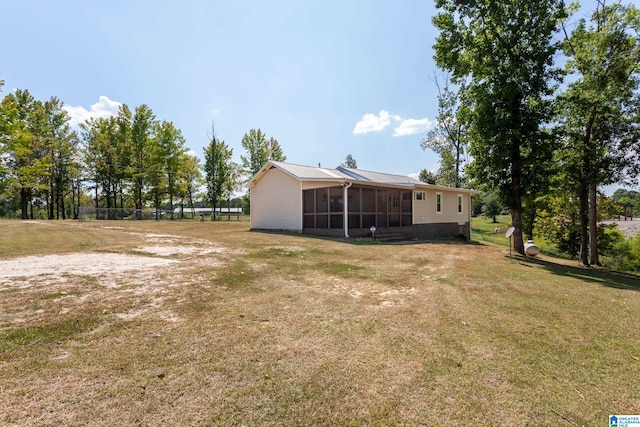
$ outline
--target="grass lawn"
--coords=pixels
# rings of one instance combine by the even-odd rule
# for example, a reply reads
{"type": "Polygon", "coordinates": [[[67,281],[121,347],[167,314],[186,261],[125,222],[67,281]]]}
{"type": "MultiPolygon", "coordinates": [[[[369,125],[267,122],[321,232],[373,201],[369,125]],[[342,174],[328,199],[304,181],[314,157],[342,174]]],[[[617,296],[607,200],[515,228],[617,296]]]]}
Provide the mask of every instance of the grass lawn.
{"type": "Polygon", "coordinates": [[[398,245],[252,232],[245,221],[198,222],[68,221],[36,222],[0,221],[0,425],[288,425],[605,426],[610,414],[640,414],[640,277],[579,267],[576,263],[550,258],[509,258],[509,247],[483,243],[482,235],[474,234],[475,243],[444,242],[398,245]]]}

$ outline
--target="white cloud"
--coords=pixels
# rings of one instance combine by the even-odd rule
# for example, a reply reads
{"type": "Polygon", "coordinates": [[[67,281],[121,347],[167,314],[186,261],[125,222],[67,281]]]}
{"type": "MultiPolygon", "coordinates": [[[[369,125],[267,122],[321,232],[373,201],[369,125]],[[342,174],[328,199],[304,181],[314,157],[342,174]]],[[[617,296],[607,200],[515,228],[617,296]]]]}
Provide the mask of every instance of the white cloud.
{"type": "Polygon", "coordinates": [[[354,134],[365,134],[371,132],[378,132],[390,125],[392,121],[399,122],[398,126],[394,129],[393,136],[395,137],[418,134],[426,131],[432,126],[432,122],[428,118],[418,119],[404,119],[399,115],[390,113],[382,109],[377,115],[372,113],[365,114],[359,122],[357,122],[353,131],[354,134]]]}
{"type": "Polygon", "coordinates": [[[109,99],[107,96],[100,96],[98,102],[90,106],[90,112],[82,106],[76,106],[64,105],[63,109],[67,111],[70,117],[70,122],[68,123],[72,126],[76,126],[91,118],[106,118],[117,114],[118,110],[122,103],[109,99]]]}
{"type": "MultiPolygon", "coordinates": [[[[353,131],[354,134],[365,134],[370,132],[374,132],[381,131],[391,123],[391,117],[390,113],[382,109],[378,115],[370,113],[364,115],[361,121],[357,122],[353,131]]],[[[394,116],[394,120],[397,116],[394,116]]]]}
{"type": "Polygon", "coordinates": [[[412,135],[422,133],[428,130],[431,126],[431,122],[427,117],[422,119],[405,119],[401,121],[399,125],[395,128],[392,136],[397,137],[401,136],[412,135]]]}

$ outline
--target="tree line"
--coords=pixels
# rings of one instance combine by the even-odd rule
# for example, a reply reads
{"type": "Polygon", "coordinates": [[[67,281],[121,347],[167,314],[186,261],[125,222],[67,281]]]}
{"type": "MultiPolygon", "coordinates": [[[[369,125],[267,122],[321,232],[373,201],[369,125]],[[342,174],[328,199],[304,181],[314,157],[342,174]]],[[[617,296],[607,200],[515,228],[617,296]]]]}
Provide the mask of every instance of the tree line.
{"type": "MultiPolygon", "coordinates": [[[[434,47],[436,64],[445,72],[445,84],[438,84],[438,124],[422,141],[422,148],[433,150],[441,156],[441,168],[436,174],[423,170],[420,179],[455,186],[470,185],[496,197],[500,204],[508,208],[515,231],[514,244],[517,252],[524,253],[524,236],[531,238],[541,215],[559,224],[573,217],[579,231],[571,237],[583,265],[599,264],[598,235],[603,234],[598,222],[602,215],[600,186],[625,181],[629,183],[640,175],[640,37],[640,11],[634,6],[597,0],[590,18],[572,18],[579,7],[575,2],[567,7],[562,0],[503,1],[481,0],[437,0],[433,23],[439,31],[434,47]]],[[[545,227],[537,227],[538,232],[544,232],[545,227]]]]}
{"type": "MultiPolygon", "coordinates": [[[[126,105],[121,105],[115,115],[104,118],[92,118],[83,123],[74,131],[69,124],[70,118],[59,98],[53,97],[44,102],[34,98],[27,90],[16,90],[3,98],[0,104],[0,215],[31,219],[44,216],[49,219],[78,218],[80,206],[91,205],[97,208],[110,208],[133,209],[140,216],[143,209],[152,209],[158,219],[162,208],[168,209],[173,218],[174,207],[212,206],[214,212],[223,200],[229,200],[238,192],[240,185],[256,172],[269,159],[286,160],[281,147],[275,138],[267,138],[262,131],[253,129],[243,136],[242,145],[246,152],[239,165],[232,161],[232,149],[216,137],[213,126],[204,150],[204,165],[187,148],[185,139],[179,129],[170,121],[157,119],[151,108],[143,104],[132,110],[126,105]]],[[[0,90],[4,82],[0,80],[0,90]]]]}

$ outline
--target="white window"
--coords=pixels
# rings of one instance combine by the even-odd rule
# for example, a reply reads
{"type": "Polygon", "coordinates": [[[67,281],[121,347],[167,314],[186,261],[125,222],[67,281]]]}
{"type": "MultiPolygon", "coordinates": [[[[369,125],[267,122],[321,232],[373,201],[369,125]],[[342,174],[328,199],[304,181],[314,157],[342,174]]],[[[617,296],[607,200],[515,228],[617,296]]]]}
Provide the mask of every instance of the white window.
{"type": "Polygon", "coordinates": [[[442,213],[442,193],[438,193],[440,192],[436,193],[436,213],[442,213]]]}
{"type": "Polygon", "coordinates": [[[415,194],[415,200],[426,200],[426,193],[421,191],[417,191],[413,194],[415,194]]]}
{"type": "Polygon", "coordinates": [[[461,214],[462,214],[463,210],[463,200],[462,195],[457,195],[457,205],[458,213],[461,214]]]}

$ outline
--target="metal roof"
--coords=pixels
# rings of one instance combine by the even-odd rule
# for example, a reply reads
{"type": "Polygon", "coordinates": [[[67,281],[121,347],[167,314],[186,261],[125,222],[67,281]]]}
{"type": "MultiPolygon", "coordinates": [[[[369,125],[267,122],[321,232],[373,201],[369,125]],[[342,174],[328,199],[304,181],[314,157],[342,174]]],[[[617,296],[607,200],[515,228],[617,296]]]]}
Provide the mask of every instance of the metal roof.
{"type": "Polygon", "coordinates": [[[306,166],[274,161],[269,161],[267,164],[271,163],[273,165],[299,180],[336,180],[343,181],[350,178],[348,175],[346,175],[335,169],[329,169],[318,167],[306,166]]]}
{"type": "Polygon", "coordinates": [[[425,183],[407,176],[368,171],[357,169],[353,169],[341,167],[338,167],[337,170],[347,174],[353,178],[354,180],[361,181],[384,184],[403,185],[414,186],[423,184],[425,183]]]}
{"type": "MultiPolygon", "coordinates": [[[[253,178],[249,182],[246,187],[249,187],[271,168],[277,168],[298,180],[303,181],[318,181],[355,182],[361,183],[413,188],[418,187],[426,187],[440,189],[454,190],[453,188],[427,184],[423,182],[407,176],[368,171],[363,170],[340,167],[333,169],[311,166],[307,166],[275,161],[269,160],[253,178]]],[[[463,192],[472,192],[472,190],[464,189],[454,189],[463,192]]]]}

